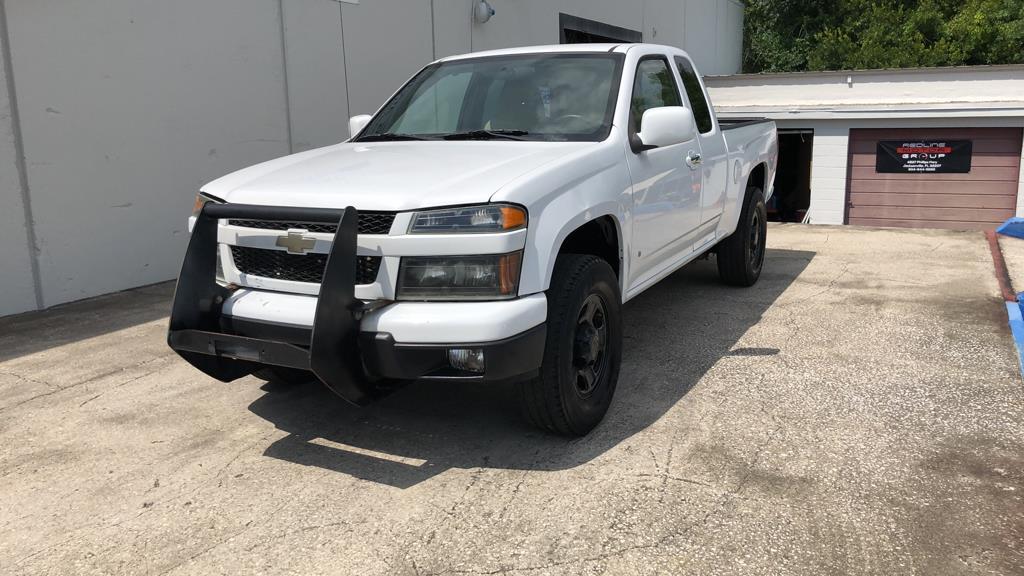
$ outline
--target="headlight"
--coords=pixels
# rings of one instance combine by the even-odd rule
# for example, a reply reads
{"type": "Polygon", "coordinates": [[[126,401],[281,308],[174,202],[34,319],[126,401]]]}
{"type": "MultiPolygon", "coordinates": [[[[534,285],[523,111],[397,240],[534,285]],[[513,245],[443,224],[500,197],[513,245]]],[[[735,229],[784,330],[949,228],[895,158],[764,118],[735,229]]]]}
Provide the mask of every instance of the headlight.
{"type": "Polygon", "coordinates": [[[499,255],[424,257],[402,257],[400,267],[397,294],[397,300],[482,300],[511,299],[517,296],[522,256],[522,251],[499,255]]]}
{"type": "Polygon", "coordinates": [[[418,212],[413,215],[409,230],[410,234],[432,233],[436,234],[457,233],[490,233],[510,231],[525,227],[527,223],[527,214],[525,210],[517,206],[501,204],[491,204],[482,206],[462,207],[418,212]]]}

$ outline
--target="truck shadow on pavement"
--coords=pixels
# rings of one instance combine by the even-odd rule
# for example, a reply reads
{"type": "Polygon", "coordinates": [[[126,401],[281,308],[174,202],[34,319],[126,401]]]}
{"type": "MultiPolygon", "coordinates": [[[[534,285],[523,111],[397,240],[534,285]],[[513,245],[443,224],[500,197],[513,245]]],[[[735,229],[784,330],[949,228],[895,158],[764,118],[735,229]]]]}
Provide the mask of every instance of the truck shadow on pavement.
{"type": "Polygon", "coordinates": [[[586,463],[654,423],[685,396],[720,358],[731,355],[760,356],[778,353],[774,348],[733,348],[740,338],[797,278],[815,255],[812,251],[768,250],[765,271],[757,285],[746,290],[721,286],[713,260],[694,262],[625,305],[623,362],[615,399],[603,423],[584,439],[566,439],[534,429],[520,417],[516,385],[488,386],[464,383],[414,383],[368,407],[359,409],[346,404],[317,382],[295,385],[269,381],[263,388],[266,393],[248,407],[252,412],[289,434],[268,445],[263,455],[293,463],[321,468],[396,487],[408,488],[452,468],[488,468],[561,471],[586,463]]]}
{"type": "Polygon", "coordinates": [[[41,311],[36,311],[0,318],[0,363],[9,360],[131,328],[158,320],[166,321],[175,287],[175,282],[163,282],[156,284],[60,305],[41,311]]]}

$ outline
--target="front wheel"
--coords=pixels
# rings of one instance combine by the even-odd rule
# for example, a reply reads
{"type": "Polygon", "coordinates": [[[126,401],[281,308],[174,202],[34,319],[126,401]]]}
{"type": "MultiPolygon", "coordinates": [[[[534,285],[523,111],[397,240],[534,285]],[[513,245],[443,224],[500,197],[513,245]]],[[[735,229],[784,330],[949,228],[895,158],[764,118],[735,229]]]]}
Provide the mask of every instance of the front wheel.
{"type": "Polygon", "coordinates": [[[750,187],[747,192],[737,227],[734,233],[720,243],[717,249],[717,265],[721,280],[727,284],[735,286],[749,287],[756,283],[762,271],[765,254],[765,248],[767,225],[767,214],[763,194],[760,188],[750,187]]]}
{"type": "Polygon", "coordinates": [[[544,355],[539,376],[521,384],[521,397],[524,414],[533,424],[556,433],[572,436],[585,436],[602,420],[611,402],[617,382],[621,358],[622,334],[620,310],[621,299],[617,278],[608,263],[596,256],[571,254],[558,255],[548,297],[547,336],[544,355]]]}

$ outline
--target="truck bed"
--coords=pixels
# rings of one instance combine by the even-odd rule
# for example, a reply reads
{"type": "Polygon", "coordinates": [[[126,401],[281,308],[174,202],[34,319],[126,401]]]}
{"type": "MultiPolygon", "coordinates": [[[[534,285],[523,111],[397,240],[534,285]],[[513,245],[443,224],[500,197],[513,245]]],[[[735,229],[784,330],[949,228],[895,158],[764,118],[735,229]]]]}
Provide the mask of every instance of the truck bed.
{"type": "Polygon", "coordinates": [[[730,130],[746,126],[768,122],[772,122],[770,118],[753,117],[747,118],[719,118],[718,120],[720,128],[724,131],[730,130]]]}

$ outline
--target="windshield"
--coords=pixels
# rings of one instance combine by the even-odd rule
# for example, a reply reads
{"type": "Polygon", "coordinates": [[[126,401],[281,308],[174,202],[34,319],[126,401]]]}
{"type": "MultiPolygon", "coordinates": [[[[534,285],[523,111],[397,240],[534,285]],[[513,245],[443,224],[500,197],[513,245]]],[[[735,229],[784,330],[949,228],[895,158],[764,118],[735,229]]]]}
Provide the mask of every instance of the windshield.
{"type": "Polygon", "coordinates": [[[488,139],[574,141],[600,141],[607,137],[611,126],[622,63],[621,54],[553,54],[492,57],[439,63],[425,68],[385,105],[356,140],[360,141],[422,139],[488,139]]]}

